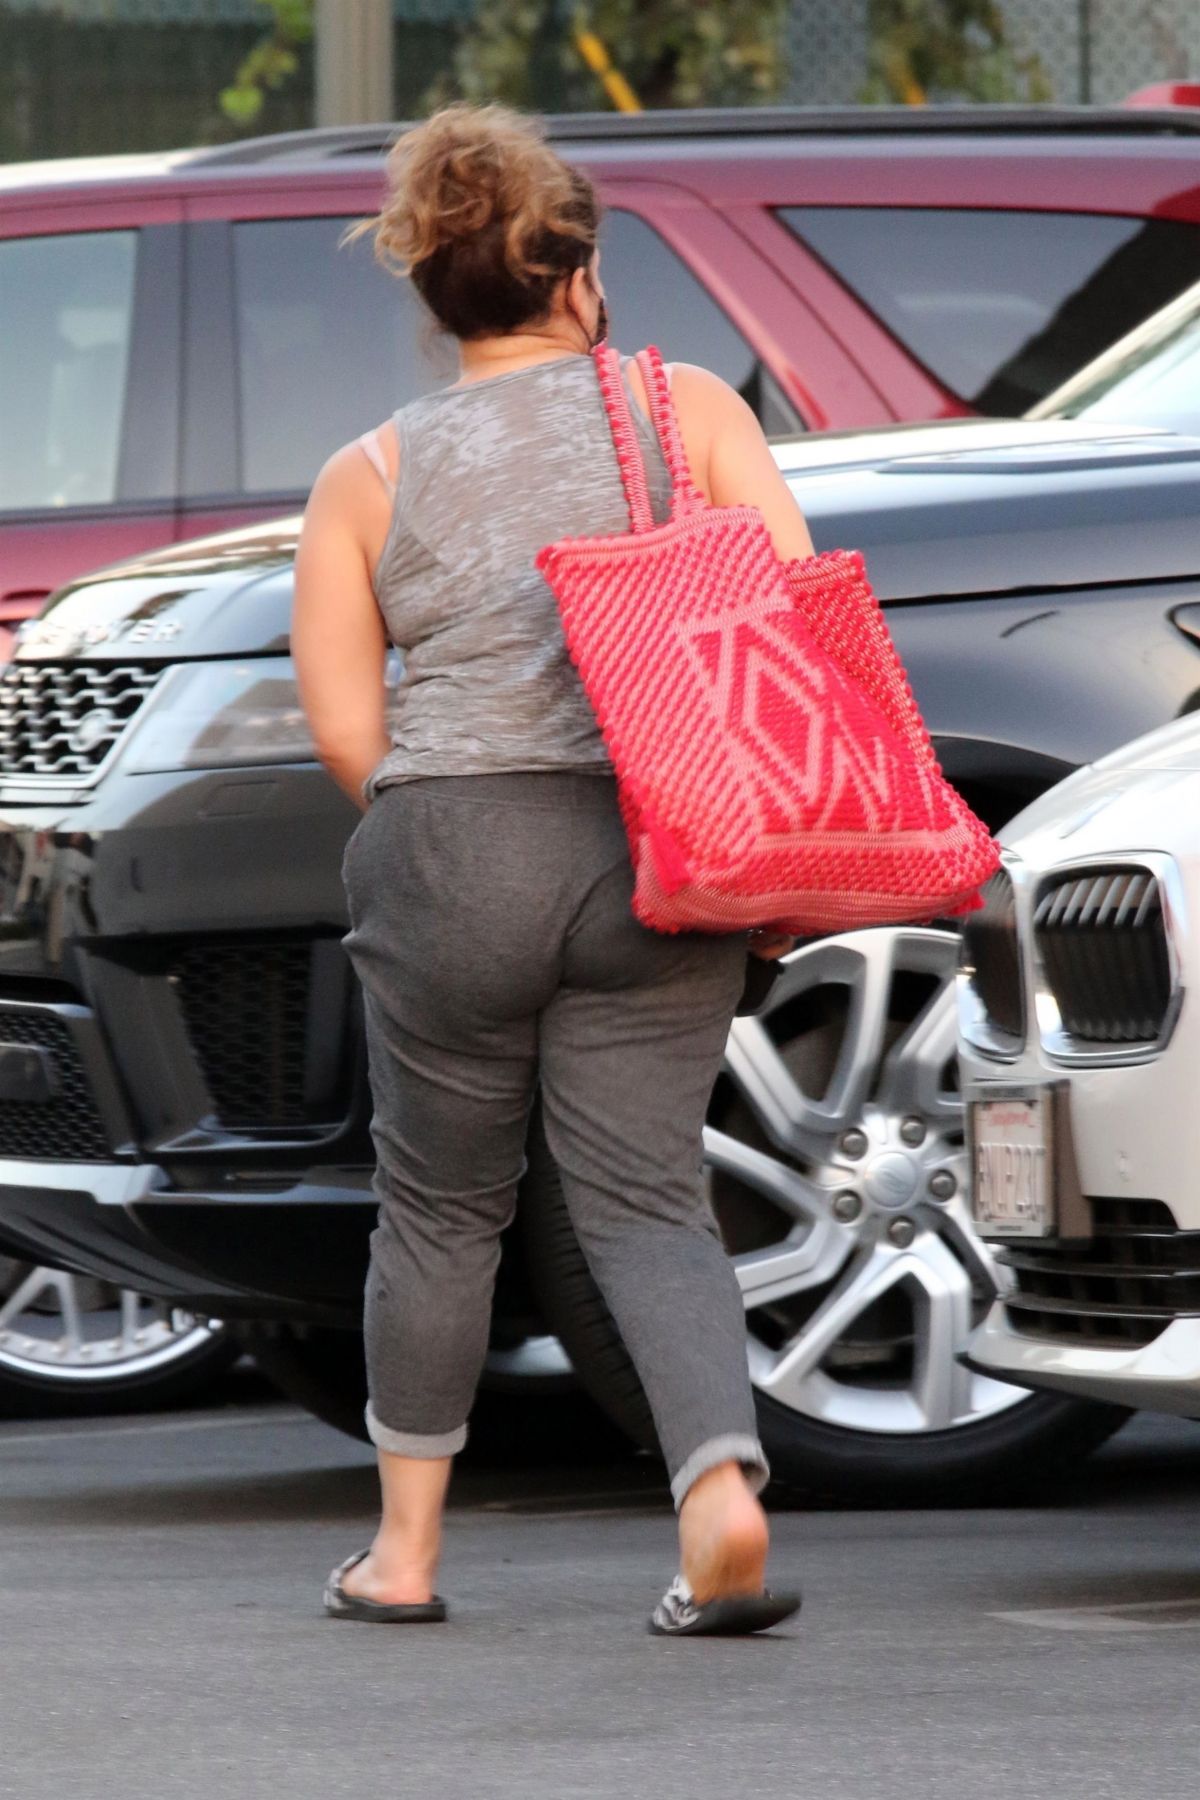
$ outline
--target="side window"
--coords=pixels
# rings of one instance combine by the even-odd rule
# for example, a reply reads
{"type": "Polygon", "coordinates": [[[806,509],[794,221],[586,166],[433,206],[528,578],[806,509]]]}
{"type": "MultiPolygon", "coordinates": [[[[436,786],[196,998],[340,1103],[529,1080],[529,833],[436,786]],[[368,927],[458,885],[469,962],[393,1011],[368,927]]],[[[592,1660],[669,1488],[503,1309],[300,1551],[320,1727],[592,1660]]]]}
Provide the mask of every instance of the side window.
{"type": "Polygon", "coordinates": [[[423,312],[408,286],[375,263],[370,242],[340,243],[351,219],[329,217],[238,223],[233,228],[242,486],[247,494],[306,490],[326,457],[349,439],[386,419],[394,409],[454,375],[448,365],[438,372],[425,350],[430,337],[423,312]]]}
{"type": "Polygon", "coordinates": [[[796,207],[782,210],[779,217],[938,379],[981,412],[1000,415],[1022,413],[1118,338],[1200,277],[1200,230],[1190,224],[1099,215],[973,209],[796,207]]]}
{"type": "Polygon", "coordinates": [[[0,511],[24,511],[110,504],[116,499],[130,357],[138,234],[133,230],[69,234],[0,241],[0,511]]]}
{"type": "MultiPolygon", "coordinates": [[[[349,218],[330,217],[239,222],[232,228],[242,491],[255,494],[305,490],[330,452],[417,395],[454,379],[455,364],[410,288],[378,266],[368,241],[342,244],[349,218]]],[[[793,432],[801,422],[737,329],[689,269],[646,223],[630,212],[614,211],[604,222],[602,253],[616,340],[628,349],[656,341],[669,359],[699,362],[723,376],[753,404],[768,431],[793,432]]]]}
{"type": "Polygon", "coordinates": [[[690,269],[646,222],[629,211],[614,210],[607,215],[601,230],[601,265],[615,344],[628,353],[655,342],[667,360],[690,362],[709,368],[740,392],[755,409],[767,433],[787,433],[802,428],[802,422],[745,339],[690,269]]]}

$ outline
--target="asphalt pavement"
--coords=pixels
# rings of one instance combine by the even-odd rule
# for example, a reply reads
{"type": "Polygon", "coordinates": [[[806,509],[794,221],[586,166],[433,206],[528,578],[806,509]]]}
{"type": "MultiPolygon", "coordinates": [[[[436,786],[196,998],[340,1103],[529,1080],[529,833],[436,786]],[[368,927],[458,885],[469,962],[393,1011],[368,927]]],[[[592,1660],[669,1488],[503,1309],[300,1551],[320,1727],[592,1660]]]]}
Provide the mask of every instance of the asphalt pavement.
{"type": "Polygon", "coordinates": [[[776,1513],[773,1564],[780,1581],[801,1577],[807,1605],[795,1627],[756,1642],[665,1642],[645,1635],[644,1616],[672,1571],[672,1515],[648,1464],[466,1468],[455,1486],[443,1586],[454,1611],[448,1627],[386,1628],[326,1620],[318,1602],[327,1568],[370,1538],[375,1492],[369,1453],[282,1403],[230,1391],[227,1405],[155,1418],[0,1424],[0,1576],[5,1644],[0,1682],[0,1794],[27,1800],[359,1799],[682,1800],[771,1795],[840,1800],[1050,1800],[1193,1800],[1200,1771],[1200,1425],[1138,1419],[1094,1461],[1085,1489],[1038,1510],[776,1513]]]}

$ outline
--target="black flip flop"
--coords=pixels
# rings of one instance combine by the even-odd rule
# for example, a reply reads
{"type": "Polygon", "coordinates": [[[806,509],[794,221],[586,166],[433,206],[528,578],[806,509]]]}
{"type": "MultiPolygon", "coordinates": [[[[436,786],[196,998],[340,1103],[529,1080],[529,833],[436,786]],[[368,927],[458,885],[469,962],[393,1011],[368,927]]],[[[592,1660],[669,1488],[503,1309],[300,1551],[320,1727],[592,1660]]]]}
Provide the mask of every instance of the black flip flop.
{"type": "Polygon", "coordinates": [[[367,1558],[369,1550],[365,1549],[350,1556],[332,1571],[325,1586],[323,1600],[326,1612],[333,1617],[369,1622],[405,1624],[438,1623],[447,1620],[447,1607],[445,1601],[436,1596],[429,1602],[405,1604],[386,1604],[346,1593],[342,1584],[343,1575],[367,1558]]]}
{"type": "Polygon", "coordinates": [[[655,1609],[649,1624],[650,1633],[657,1635],[675,1635],[744,1636],[768,1630],[798,1612],[802,1606],[799,1593],[773,1594],[765,1590],[759,1594],[728,1597],[697,1605],[689,1584],[679,1574],[655,1609]]]}

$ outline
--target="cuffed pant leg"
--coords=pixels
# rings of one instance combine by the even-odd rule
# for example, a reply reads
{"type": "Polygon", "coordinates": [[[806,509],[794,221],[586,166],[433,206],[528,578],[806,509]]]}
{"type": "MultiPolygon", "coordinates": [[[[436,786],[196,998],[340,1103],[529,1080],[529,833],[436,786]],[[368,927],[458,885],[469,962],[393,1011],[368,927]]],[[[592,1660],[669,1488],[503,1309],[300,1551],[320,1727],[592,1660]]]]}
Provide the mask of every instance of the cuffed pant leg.
{"type": "Polygon", "coordinates": [[[720,1461],[738,1460],[758,1487],[767,1479],[748,1371],[745,1317],[739,1287],[702,1190],[702,1127],[744,974],[744,941],[690,936],[667,938],[643,931],[628,915],[628,877],[619,875],[590,901],[593,945],[585,921],[575,946],[576,961],[590,985],[563,987],[542,1016],[541,1049],[545,1126],[575,1230],[646,1391],[678,1506],[695,1479],[720,1461]],[[602,985],[606,965],[617,987],[602,985]]]}
{"type": "Polygon", "coordinates": [[[369,1437],[377,1448],[393,1455],[415,1459],[440,1459],[457,1455],[465,1446],[467,1439],[467,1424],[447,1433],[433,1435],[401,1432],[386,1426],[376,1415],[369,1400],[365,1410],[365,1420],[369,1437]]]}
{"type": "Polygon", "coordinates": [[[473,1056],[415,1037],[367,997],[368,1037],[375,1108],[376,1186],[380,1207],[366,1286],[364,1323],[369,1393],[368,1430],[379,1448],[410,1456],[453,1455],[465,1443],[465,1427],[486,1354],[501,1233],[513,1217],[535,1075],[532,1026],[524,1056],[473,1056]]]}
{"type": "Polygon", "coordinates": [[[487,781],[429,781],[387,792],[374,803],[349,850],[345,868],[352,925],[346,944],[363,988],[372,1095],[379,1221],[372,1237],[364,1320],[369,1394],[368,1429],[381,1449],[412,1456],[451,1454],[461,1446],[487,1348],[501,1234],[513,1216],[536,1077],[538,1011],[556,982],[552,930],[542,925],[532,898],[551,886],[537,859],[563,860],[553,831],[537,829],[548,815],[516,813],[487,781]]]}

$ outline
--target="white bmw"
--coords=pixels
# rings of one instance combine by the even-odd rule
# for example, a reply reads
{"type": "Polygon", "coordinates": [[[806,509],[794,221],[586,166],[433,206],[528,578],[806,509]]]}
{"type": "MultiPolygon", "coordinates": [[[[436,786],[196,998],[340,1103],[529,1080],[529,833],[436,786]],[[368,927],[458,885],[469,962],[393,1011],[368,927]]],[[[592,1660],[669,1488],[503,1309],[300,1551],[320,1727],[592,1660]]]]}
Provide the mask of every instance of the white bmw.
{"type": "Polygon", "coordinates": [[[970,1340],[970,1365],[1011,1382],[1200,1418],[1200,992],[1200,851],[1200,715],[1185,718],[1076,773],[1021,814],[1004,832],[1005,865],[967,929],[959,988],[961,1056],[973,1169],[973,1205],[978,1229],[998,1250],[1003,1290],[970,1340]]]}

